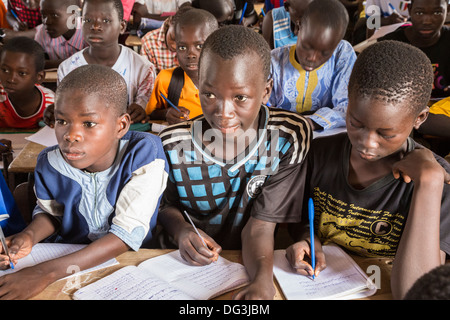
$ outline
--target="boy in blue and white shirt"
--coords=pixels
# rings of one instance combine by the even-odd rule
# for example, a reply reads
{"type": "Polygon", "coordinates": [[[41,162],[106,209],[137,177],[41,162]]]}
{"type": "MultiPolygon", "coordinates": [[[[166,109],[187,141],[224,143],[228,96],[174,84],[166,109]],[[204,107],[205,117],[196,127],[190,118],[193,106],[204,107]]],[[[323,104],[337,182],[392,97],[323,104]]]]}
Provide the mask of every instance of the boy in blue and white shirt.
{"type": "Polygon", "coordinates": [[[272,76],[274,84],[269,102],[271,106],[304,114],[312,114],[308,119],[314,130],[326,130],[345,126],[345,118],[348,101],[348,93],[347,88],[348,82],[356,56],[352,46],[346,41],[342,39],[345,33],[348,22],[348,14],[344,6],[338,0],[315,0],[308,7],[304,14],[298,34],[297,44],[293,46],[286,46],[272,50],[272,76]]]}
{"type": "MultiPolygon", "coordinates": [[[[80,251],[36,265],[2,277],[0,283],[0,296],[21,299],[32,297],[56,280],[65,277],[69,266],[76,265],[82,270],[98,265],[130,249],[137,250],[142,246],[148,247],[155,227],[160,198],[166,186],[168,167],[160,139],[150,133],[128,132],[131,120],[127,110],[127,87],[122,77],[109,67],[97,65],[87,65],[73,70],[59,85],[55,103],[55,129],[58,145],[47,148],[39,155],[35,173],[35,190],[38,204],[33,212],[33,220],[23,232],[14,235],[7,240],[13,262],[29,254],[34,244],[46,239],[59,242],[89,244],[80,251]]],[[[9,259],[0,255],[0,266],[5,267],[9,259]]]]}

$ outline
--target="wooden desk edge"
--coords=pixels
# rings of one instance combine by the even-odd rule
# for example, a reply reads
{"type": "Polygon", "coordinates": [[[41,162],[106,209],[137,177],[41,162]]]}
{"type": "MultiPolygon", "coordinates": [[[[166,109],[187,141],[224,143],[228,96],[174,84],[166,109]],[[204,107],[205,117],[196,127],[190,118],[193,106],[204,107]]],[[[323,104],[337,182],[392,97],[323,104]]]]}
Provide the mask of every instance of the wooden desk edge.
{"type": "Polygon", "coordinates": [[[42,150],[46,148],[46,147],[40,144],[29,141],[25,146],[19,153],[15,159],[11,162],[8,168],[8,171],[14,173],[29,173],[34,171],[37,161],[37,157],[42,150]]]}
{"type": "MultiPolygon", "coordinates": [[[[146,260],[173,251],[172,249],[141,249],[137,252],[129,251],[116,258],[120,264],[102,269],[86,274],[80,276],[79,281],[74,280],[75,278],[62,279],[55,282],[38,295],[31,300],[71,300],[73,295],[78,289],[78,284],[83,287],[111,274],[116,271],[128,265],[137,265],[146,260]]],[[[381,288],[372,296],[362,299],[367,300],[391,300],[392,298],[390,287],[390,271],[392,266],[389,261],[393,259],[377,258],[372,258],[354,257],[352,256],[365,273],[368,266],[375,265],[380,267],[381,288]]],[[[241,250],[224,250],[221,255],[230,261],[242,263],[241,250]]],[[[274,276],[274,284],[276,292],[273,300],[286,300],[278,283],[274,276]]],[[[214,298],[214,300],[231,300],[234,294],[241,289],[236,289],[214,298]]]]}

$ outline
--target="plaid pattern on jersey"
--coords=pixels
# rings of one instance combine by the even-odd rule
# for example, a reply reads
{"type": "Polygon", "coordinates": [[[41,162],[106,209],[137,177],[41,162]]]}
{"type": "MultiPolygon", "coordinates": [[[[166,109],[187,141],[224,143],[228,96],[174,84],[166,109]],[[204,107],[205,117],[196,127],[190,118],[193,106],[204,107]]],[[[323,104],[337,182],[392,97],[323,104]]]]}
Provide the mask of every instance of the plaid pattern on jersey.
{"type": "MultiPolygon", "coordinates": [[[[177,125],[171,126],[160,134],[170,167],[169,180],[163,201],[163,206],[168,205],[177,206],[181,211],[186,210],[196,225],[215,239],[225,248],[240,248],[240,233],[250,215],[252,204],[266,184],[282,167],[293,166],[302,163],[308,151],[311,137],[310,127],[306,125],[306,120],[298,114],[280,109],[275,109],[262,106],[260,114],[259,136],[254,143],[232,161],[224,162],[215,158],[205,150],[198,136],[206,120],[202,115],[194,119],[177,125]]],[[[279,190],[280,194],[272,196],[283,196],[287,190],[279,190]]],[[[284,217],[274,217],[275,221],[284,217]]],[[[204,140],[208,139],[204,132],[204,140]]]]}
{"type": "Polygon", "coordinates": [[[39,8],[34,10],[32,10],[26,7],[21,0],[9,0],[9,4],[8,9],[12,9],[17,15],[20,21],[28,23],[27,24],[29,29],[31,29],[42,23],[41,17],[40,10],[39,8]]]}

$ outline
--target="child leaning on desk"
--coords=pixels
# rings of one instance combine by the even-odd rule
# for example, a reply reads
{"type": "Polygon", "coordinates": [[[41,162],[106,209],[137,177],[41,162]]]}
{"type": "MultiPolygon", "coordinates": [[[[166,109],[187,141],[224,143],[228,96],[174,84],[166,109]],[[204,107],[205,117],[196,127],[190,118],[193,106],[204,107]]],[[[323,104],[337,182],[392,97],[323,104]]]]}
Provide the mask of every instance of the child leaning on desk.
{"type": "Polygon", "coordinates": [[[348,96],[347,85],[353,65],[356,59],[356,55],[351,45],[343,39],[349,20],[347,11],[343,4],[337,0],[314,0],[307,8],[302,18],[297,36],[297,44],[293,46],[285,46],[272,50],[272,74],[274,85],[269,102],[271,106],[293,111],[304,114],[311,114],[308,119],[314,130],[327,130],[339,127],[345,127],[345,114],[348,102],[348,96]]]}
{"type": "Polygon", "coordinates": [[[198,88],[198,68],[199,58],[203,44],[208,36],[218,28],[218,23],[216,18],[212,14],[205,10],[192,8],[179,17],[175,25],[175,31],[176,51],[180,67],[163,70],[157,76],[152,94],[146,108],[146,113],[149,115],[151,120],[167,120],[169,124],[178,123],[186,119],[193,118],[202,114],[198,88]],[[161,95],[162,94],[174,104],[178,110],[172,107],[161,95]]]}
{"type": "Polygon", "coordinates": [[[51,89],[46,88],[41,85],[45,77],[44,64],[45,66],[45,54],[43,49],[35,40],[25,37],[15,37],[9,41],[4,45],[0,54],[0,127],[15,128],[36,128],[43,115],[46,108],[54,102],[54,93],[51,89]]]}
{"type": "Polygon", "coordinates": [[[273,298],[275,291],[273,284],[273,258],[274,230],[277,223],[298,221],[299,202],[294,200],[303,195],[304,166],[303,161],[309,149],[312,131],[305,118],[295,113],[265,106],[270,94],[272,83],[270,77],[270,49],[263,37],[249,28],[238,26],[225,26],[217,30],[208,37],[203,47],[199,67],[199,90],[203,116],[170,126],[160,133],[170,168],[168,186],[164,194],[158,218],[172,244],[178,247],[185,260],[194,265],[205,265],[215,260],[222,249],[242,249],[243,261],[251,278],[251,284],[236,295],[237,299],[273,298]],[[208,247],[205,247],[186,217],[184,211],[192,218],[208,247]]]}
{"type": "Polygon", "coordinates": [[[126,23],[123,19],[123,7],[120,0],[86,0],[83,5],[82,28],[84,37],[90,46],[85,49],[74,54],[68,59],[61,63],[58,69],[58,83],[70,72],[80,66],[88,64],[99,64],[107,66],[120,73],[127,83],[129,99],[129,103],[127,112],[130,114],[132,122],[138,123],[146,118],[145,107],[150,97],[153,88],[156,75],[154,66],[147,60],[131,49],[119,44],[118,37],[126,30],[126,23]]]}
{"type": "MultiPolygon", "coordinates": [[[[308,155],[308,172],[306,181],[307,197],[314,198],[316,240],[316,276],[325,266],[325,258],[321,249],[321,243],[333,242],[356,254],[368,257],[395,257],[391,276],[391,287],[394,298],[402,298],[415,281],[422,275],[444,262],[445,254],[450,252],[450,165],[443,159],[417,143],[409,136],[413,128],[417,128],[426,120],[428,113],[427,103],[430,95],[433,81],[433,71],[425,54],[413,46],[395,41],[383,41],[369,47],[360,54],[353,69],[349,84],[349,102],[346,119],[347,133],[315,139],[308,155]]],[[[297,225],[294,235],[298,242],[286,249],[291,265],[302,273],[312,273],[312,268],[303,261],[306,255],[310,255],[309,238],[306,225],[297,225]]],[[[303,212],[306,217],[307,210],[305,205],[303,212]]]]}
{"type": "MultiPolygon", "coordinates": [[[[165,188],[168,175],[168,168],[160,138],[149,133],[129,131],[130,117],[126,112],[127,100],[127,88],[124,79],[109,67],[97,65],[86,65],[73,70],[59,85],[55,100],[55,129],[58,145],[47,148],[39,155],[35,171],[35,189],[37,202],[32,221],[24,231],[6,239],[13,262],[29,254],[34,244],[41,241],[89,244],[88,246],[75,253],[46,262],[0,277],[0,299],[26,299],[37,294],[53,282],[67,275],[68,266],[75,265],[82,270],[98,265],[130,249],[137,251],[141,247],[151,247],[152,234],[155,228],[160,196],[165,188]]],[[[2,268],[9,263],[7,256],[0,255],[2,268]]]]}

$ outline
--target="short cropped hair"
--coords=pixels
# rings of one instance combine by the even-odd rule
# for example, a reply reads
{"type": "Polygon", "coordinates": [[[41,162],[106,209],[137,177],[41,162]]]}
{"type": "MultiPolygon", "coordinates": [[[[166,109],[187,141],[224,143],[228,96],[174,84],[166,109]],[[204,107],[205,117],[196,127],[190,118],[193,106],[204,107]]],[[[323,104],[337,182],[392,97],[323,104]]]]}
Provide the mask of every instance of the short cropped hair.
{"type": "Polygon", "coordinates": [[[401,102],[408,102],[409,110],[416,116],[420,113],[427,104],[430,99],[434,77],[431,63],[427,56],[419,49],[411,45],[402,42],[390,40],[386,40],[374,44],[365,49],[358,57],[355,63],[350,77],[348,89],[349,97],[357,99],[366,98],[371,98],[391,104],[395,104],[401,102]]]}
{"type": "Polygon", "coordinates": [[[258,55],[261,61],[261,65],[263,69],[264,76],[267,80],[270,75],[271,54],[269,45],[261,35],[249,28],[237,25],[228,25],[220,28],[212,33],[205,41],[200,57],[200,66],[202,57],[207,54],[213,53],[226,60],[230,60],[238,56],[243,55],[254,54],[258,55]]]}
{"type": "Polygon", "coordinates": [[[58,86],[56,91],[55,98],[56,106],[59,97],[73,91],[78,90],[82,92],[86,95],[94,95],[103,101],[107,107],[112,108],[116,115],[119,116],[126,113],[128,101],[127,84],[121,75],[112,69],[103,65],[88,64],[75,69],[65,76],[58,86]]]}
{"type": "Polygon", "coordinates": [[[113,3],[114,8],[115,8],[118,15],[119,21],[122,21],[124,17],[124,12],[123,5],[121,0],[84,0],[83,7],[83,9],[87,2],[94,3],[96,2],[99,3],[105,2],[103,3],[113,3]]]}
{"type": "Polygon", "coordinates": [[[35,71],[38,72],[43,71],[45,67],[45,51],[39,43],[32,39],[27,37],[19,36],[20,37],[15,37],[8,41],[4,44],[1,50],[1,54],[8,52],[25,53],[30,55],[34,58],[35,71]]]}
{"type": "Polygon", "coordinates": [[[218,29],[219,25],[217,20],[213,14],[203,9],[192,8],[189,10],[187,10],[174,22],[175,26],[175,30],[182,25],[188,25],[201,26],[208,29],[211,33],[218,29]]]}
{"type": "Polygon", "coordinates": [[[346,32],[349,20],[348,12],[344,5],[340,1],[336,0],[313,0],[307,7],[303,15],[301,20],[301,24],[303,25],[310,21],[316,21],[321,25],[325,27],[340,31],[341,38],[343,38],[346,32]]]}
{"type": "Polygon", "coordinates": [[[445,264],[437,267],[433,269],[419,278],[408,291],[405,296],[403,300],[450,300],[450,265],[445,264]]]}

